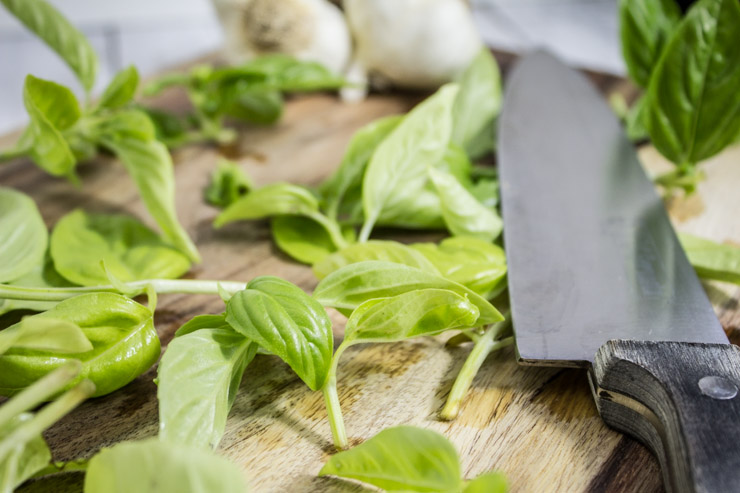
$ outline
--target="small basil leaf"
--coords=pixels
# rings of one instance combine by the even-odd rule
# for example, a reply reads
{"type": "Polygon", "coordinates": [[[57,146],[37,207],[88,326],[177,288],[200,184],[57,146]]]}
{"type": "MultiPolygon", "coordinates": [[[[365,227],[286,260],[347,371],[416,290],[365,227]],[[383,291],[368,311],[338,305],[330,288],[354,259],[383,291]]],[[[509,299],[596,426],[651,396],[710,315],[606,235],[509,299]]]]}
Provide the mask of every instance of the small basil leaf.
{"type": "MultiPolygon", "coordinates": [[[[39,433],[17,449],[4,457],[0,457],[0,487],[7,486],[9,491],[13,491],[24,482],[51,462],[51,451],[43,438],[39,433]]],[[[0,428],[0,442],[21,425],[33,419],[34,415],[30,413],[23,413],[16,416],[0,428]]]]}
{"type": "Polygon", "coordinates": [[[134,66],[130,66],[118,72],[106,88],[98,104],[99,108],[105,108],[112,109],[119,108],[127,104],[133,99],[139,84],[139,75],[137,70],[134,66]]]}
{"type": "Polygon", "coordinates": [[[175,333],[176,338],[182,336],[204,329],[221,328],[230,327],[225,319],[225,314],[212,315],[208,314],[206,315],[199,315],[194,317],[181,326],[175,333]]]}
{"type": "Polygon", "coordinates": [[[109,273],[123,282],[162,278],[177,278],[189,270],[190,262],[186,256],[162,241],[158,235],[133,218],[124,215],[90,214],[79,209],[63,217],[57,224],[51,235],[50,249],[56,270],[70,281],[83,286],[109,284],[108,275],[101,266],[101,260],[109,273]]]}
{"type": "Polygon", "coordinates": [[[68,354],[81,353],[93,350],[93,345],[79,326],[71,321],[49,317],[26,317],[17,323],[0,332],[0,354],[4,353],[8,348],[22,348],[43,351],[53,353],[64,353],[68,354]]]}
{"type": "Polygon", "coordinates": [[[227,303],[227,321],[234,329],[285,361],[312,390],[317,390],[323,386],[331,362],[333,347],[333,338],[330,321],[323,307],[295,285],[275,277],[266,276],[256,278],[247,285],[247,289],[237,293],[227,303]]]}
{"type": "MultiPolygon", "coordinates": [[[[271,229],[274,241],[281,250],[292,258],[304,263],[311,264],[321,261],[328,255],[337,250],[338,247],[324,224],[311,217],[288,215],[283,215],[272,218],[271,229]]],[[[343,238],[349,242],[354,241],[354,229],[349,227],[342,230],[343,238]]],[[[327,221],[332,221],[326,218],[327,221]]]]}
{"type": "Polygon", "coordinates": [[[263,90],[252,88],[248,90],[240,90],[237,87],[236,90],[227,91],[219,95],[224,99],[222,112],[226,115],[252,123],[263,125],[273,124],[279,120],[283,112],[283,98],[280,92],[272,90],[263,90]]]}
{"type": "Polygon", "coordinates": [[[224,432],[227,417],[236,396],[245,368],[254,357],[257,346],[229,326],[223,316],[209,316],[214,323],[212,327],[202,327],[174,338],[167,348],[158,367],[159,436],[163,440],[191,446],[216,448],[224,432]]]}
{"type": "Polygon", "coordinates": [[[13,348],[0,357],[0,395],[13,395],[56,368],[73,359],[81,361],[82,369],[79,375],[64,388],[70,388],[83,379],[90,379],[96,386],[95,396],[105,395],[123,386],[151,367],[160,355],[160,342],[153,325],[152,312],[145,307],[121,295],[110,293],[94,293],[77,296],[61,302],[49,311],[31,317],[59,319],[69,321],[79,326],[93,346],[93,351],[65,356],[45,351],[13,348]]]}
{"type": "Polygon", "coordinates": [[[455,235],[473,236],[485,240],[492,241],[500,235],[503,227],[503,222],[496,212],[492,209],[484,206],[477,200],[450,174],[430,167],[428,171],[432,182],[438,193],[440,198],[443,218],[448,229],[455,235]]]}
{"type": "Polygon", "coordinates": [[[354,263],[370,260],[378,260],[399,263],[437,274],[440,273],[435,267],[423,254],[408,246],[394,241],[371,240],[367,242],[354,244],[328,256],[313,266],[313,271],[317,278],[321,280],[333,272],[341,268],[354,263]]]}
{"type": "Polygon", "coordinates": [[[740,99],[738,92],[740,81],[740,5],[736,0],[701,0],[694,4],[676,30],[666,47],[651,77],[648,91],[649,103],[646,125],[653,144],[668,159],[681,166],[691,165],[708,158],[720,151],[735,139],[740,131],[740,99]]]}
{"type": "Polygon", "coordinates": [[[174,492],[181,493],[243,493],[247,490],[242,471],[228,460],[209,451],[177,444],[170,444],[154,438],[135,442],[122,442],[110,448],[104,449],[90,460],[85,477],[84,493],[122,493],[126,492],[149,493],[174,492]]]}
{"type": "Polygon", "coordinates": [[[740,284],[740,248],[732,245],[716,243],[710,240],[683,233],[678,235],[682,246],[690,262],[695,269],[699,277],[706,279],[715,280],[740,284]]]}
{"type": "Polygon", "coordinates": [[[302,187],[286,183],[275,183],[255,190],[233,203],[215,218],[214,224],[217,228],[234,221],[248,219],[260,219],[276,215],[293,214],[310,214],[318,211],[318,201],[308,190],[302,187]]]}
{"type": "Polygon", "coordinates": [[[313,296],[322,305],[336,308],[353,310],[366,301],[371,299],[391,297],[414,290],[433,288],[450,290],[467,298],[480,310],[479,326],[503,320],[502,315],[490,303],[474,292],[464,286],[432,273],[397,263],[378,261],[365,261],[346,266],[334,272],[322,280],[315,289],[313,296]]]}
{"type": "Polygon", "coordinates": [[[466,484],[463,493],[506,493],[508,490],[508,483],[504,475],[499,472],[490,472],[481,475],[466,484]]]}
{"type": "Polygon", "coordinates": [[[360,305],[349,318],[346,325],[344,343],[379,342],[392,342],[425,335],[434,335],[450,329],[461,328],[471,328],[477,326],[480,313],[477,307],[466,298],[452,291],[441,289],[422,289],[408,292],[389,298],[370,300],[360,305]]]}
{"type": "Polygon", "coordinates": [[[378,487],[387,491],[446,492],[460,491],[462,487],[461,472],[457,452],[451,443],[439,433],[429,430],[408,426],[401,426],[386,429],[356,447],[332,456],[319,473],[320,476],[331,475],[358,480],[378,487]]]}
{"type": "Polygon", "coordinates": [[[41,39],[64,60],[77,76],[85,89],[89,92],[94,84],[98,65],[97,57],[85,36],[70,23],[59,11],[44,0],[1,0],[4,6],[31,31],[41,39]]]}
{"type": "Polygon", "coordinates": [[[48,240],[48,234],[43,220],[33,200],[25,194],[9,188],[0,187],[0,260],[0,282],[8,282],[21,277],[28,273],[36,266],[42,264],[48,240]]]}
{"type": "Polygon", "coordinates": [[[212,172],[210,182],[204,191],[204,198],[209,204],[222,208],[230,205],[251,191],[254,187],[253,182],[245,172],[238,164],[225,159],[221,159],[216,170],[212,172]]]}

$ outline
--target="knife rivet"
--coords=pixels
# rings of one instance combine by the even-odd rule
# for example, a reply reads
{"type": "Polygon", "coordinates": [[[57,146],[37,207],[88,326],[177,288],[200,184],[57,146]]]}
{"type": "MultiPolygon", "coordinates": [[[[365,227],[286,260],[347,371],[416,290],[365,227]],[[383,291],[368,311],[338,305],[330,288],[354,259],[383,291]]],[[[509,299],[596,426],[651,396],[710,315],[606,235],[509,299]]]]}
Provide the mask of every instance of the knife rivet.
{"type": "Polygon", "coordinates": [[[727,378],[719,376],[705,376],[699,380],[698,384],[700,389],[703,394],[711,398],[719,400],[728,400],[734,398],[738,392],[738,386],[727,378]]]}

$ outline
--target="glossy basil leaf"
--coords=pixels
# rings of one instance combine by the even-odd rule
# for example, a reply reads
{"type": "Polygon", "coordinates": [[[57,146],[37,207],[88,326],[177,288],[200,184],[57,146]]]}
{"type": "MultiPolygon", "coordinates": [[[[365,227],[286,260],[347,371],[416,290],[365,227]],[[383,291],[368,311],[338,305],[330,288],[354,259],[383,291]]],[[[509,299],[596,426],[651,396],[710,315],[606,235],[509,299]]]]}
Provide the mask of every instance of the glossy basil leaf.
{"type": "Polygon", "coordinates": [[[21,277],[28,273],[36,266],[42,263],[48,240],[48,234],[44,222],[34,201],[26,195],[10,188],[0,187],[0,260],[0,282],[8,282],[21,277]]]}
{"type": "Polygon", "coordinates": [[[682,246],[690,262],[695,269],[699,277],[704,279],[715,280],[740,284],[740,247],[727,244],[722,244],[706,239],[683,233],[679,233],[679,238],[682,246]]]}
{"type": "Polygon", "coordinates": [[[70,388],[83,379],[90,379],[96,386],[95,396],[105,395],[123,386],[151,367],[159,357],[160,342],[153,324],[151,311],[126,297],[112,293],[95,293],[77,296],[61,302],[49,311],[31,317],[59,319],[69,321],[79,326],[93,346],[92,351],[65,356],[47,351],[13,348],[0,357],[0,395],[12,395],[27,387],[46,374],[72,359],[81,361],[82,369],[79,375],[64,388],[70,388]]]}
{"type": "Polygon", "coordinates": [[[262,276],[249,282],[246,289],[235,294],[228,302],[226,320],[235,330],[285,361],[312,390],[318,390],[323,386],[331,361],[333,350],[333,338],[330,321],[323,307],[297,286],[276,277],[262,276]]]}
{"type": "Polygon", "coordinates": [[[622,52],[629,75],[634,82],[643,87],[647,87],[653,70],[659,59],[665,46],[682,17],[676,0],[620,0],[619,5],[620,31],[622,52]]]}
{"type": "Polygon", "coordinates": [[[388,298],[368,300],[359,306],[350,316],[346,324],[344,343],[379,342],[392,342],[420,336],[434,335],[450,329],[477,327],[480,311],[467,298],[452,291],[441,289],[419,289],[388,298]]]}
{"type": "Polygon", "coordinates": [[[320,282],[314,291],[313,296],[320,304],[340,309],[353,310],[366,301],[377,298],[387,298],[415,290],[432,288],[449,290],[467,298],[480,310],[479,326],[503,320],[502,315],[490,303],[474,292],[466,287],[435,274],[401,264],[381,261],[365,261],[348,265],[330,274],[320,282]]]}
{"type": "Polygon", "coordinates": [[[424,186],[413,193],[409,193],[393,208],[383,211],[378,219],[377,224],[383,226],[413,229],[443,229],[445,225],[442,215],[440,197],[428,181],[424,186]]]}
{"type": "Polygon", "coordinates": [[[506,493],[508,490],[508,483],[504,475],[499,472],[490,472],[481,475],[466,484],[463,493],[506,493]]]}
{"type": "Polygon", "coordinates": [[[85,493],[162,493],[166,492],[179,493],[245,493],[247,488],[242,471],[234,464],[210,451],[178,444],[172,444],[154,439],[149,439],[141,441],[120,443],[103,450],[91,459],[86,472],[84,488],[85,493]]]}
{"type": "Polygon", "coordinates": [[[98,65],[97,57],[86,37],[69,22],[59,11],[44,0],[1,0],[3,4],[12,14],[62,58],[75,74],[88,93],[94,84],[98,65]]]}
{"type": "Polygon", "coordinates": [[[310,214],[319,210],[318,201],[311,192],[303,187],[286,183],[275,183],[255,190],[249,193],[229,206],[215,219],[214,224],[217,228],[234,221],[249,219],[260,219],[277,215],[292,214],[310,214]]]}
{"type": "Polygon", "coordinates": [[[54,353],[64,353],[68,354],[81,353],[93,350],[93,345],[79,326],[71,321],[49,317],[26,317],[19,322],[0,332],[0,355],[10,348],[20,348],[38,350],[54,353]]]}
{"type": "MultiPolygon", "coordinates": [[[[6,284],[13,286],[34,287],[40,288],[49,287],[70,287],[74,286],[55,271],[51,257],[47,254],[41,263],[37,265],[25,275],[6,284]]],[[[57,305],[59,301],[39,301],[0,299],[0,315],[15,310],[22,310],[45,311],[50,309],[57,305]]]]}
{"type": "Polygon", "coordinates": [[[503,222],[494,210],[483,205],[460,184],[455,177],[450,174],[433,168],[429,168],[429,176],[440,197],[442,213],[446,226],[453,235],[471,236],[490,241],[496,239],[500,234],[503,228],[503,222]]]}
{"type": "Polygon", "coordinates": [[[166,240],[187,256],[192,262],[200,262],[200,257],[195,246],[178,220],[175,208],[175,184],[172,160],[166,147],[155,138],[155,129],[146,114],[138,110],[126,110],[113,113],[100,127],[100,144],[115,154],[122,162],[133,179],[148,210],[159,226],[166,240]]]}
{"type": "Polygon", "coordinates": [[[78,209],[60,219],[51,234],[50,249],[56,270],[69,281],[84,286],[92,286],[109,284],[109,277],[100,262],[103,262],[107,271],[122,282],[150,279],[167,278],[178,278],[190,269],[190,261],[184,254],[162,241],[158,235],[132,217],[121,215],[87,213],[78,209]]]}
{"type": "Polygon", "coordinates": [[[211,320],[201,320],[195,323],[204,326],[175,337],[168,346],[158,366],[159,437],[163,440],[198,447],[216,448],[224,432],[227,417],[235,398],[245,369],[254,357],[257,346],[241,334],[234,331],[226,322],[224,316],[206,316],[211,320]]]}
{"type": "Polygon", "coordinates": [[[457,84],[448,84],[439,89],[436,93],[421,103],[405,116],[396,128],[380,143],[370,159],[363,180],[363,192],[362,196],[365,221],[360,238],[361,242],[367,240],[374,225],[383,213],[403,208],[409,196],[417,193],[427,181],[427,167],[441,160],[447,149],[452,127],[452,109],[458,90],[457,84]]]}
{"type": "Polygon", "coordinates": [[[399,426],[386,429],[356,447],[332,456],[319,473],[320,476],[332,475],[361,481],[389,491],[424,492],[449,492],[460,491],[463,487],[458,456],[454,446],[444,437],[437,432],[410,426],[399,426]]]}
{"type": "Polygon", "coordinates": [[[327,256],[312,267],[317,278],[321,280],[333,272],[348,265],[362,261],[375,260],[393,262],[410,266],[432,273],[439,274],[439,272],[435,267],[423,254],[408,246],[394,241],[370,240],[364,243],[359,243],[348,246],[337,252],[327,256]]]}
{"type": "Polygon", "coordinates": [[[76,163],[75,157],[61,132],[79,118],[80,110],[74,95],[66,87],[28,75],[25,80],[23,95],[24,104],[31,120],[28,129],[29,155],[36,164],[49,173],[56,176],[70,176],[76,163]]]}
{"type": "Polygon", "coordinates": [[[460,88],[453,107],[452,142],[463,148],[474,159],[479,157],[494,149],[494,122],[500,111],[502,101],[501,80],[500,73],[496,62],[488,48],[484,47],[465,70],[459,80],[460,88]]]}
{"type": "MultiPolygon", "coordinates": [[[[341,245],[336,245],[331,233],[324,224],[311,217],[288,215],[282,215],[272,218],[271,229],[273,238],[279,249],[294,259],[307,264],[311,264],[321,261],[328,255],[337,250],[341,245]]],[[[342,237],[348,242],[353,242],[355,238],[354,228],[346,227],[341,230],[342,237]]],[[[326,217],[326,221],[332,221],[326,217]]]]}
{"type": "MultiPolygon", "coordinates": [[[[40,434],[33,437],[24,444],[4,457],[0,457],[0,491],[13,491],[24,482],[51,462],[51,453],[48,446],[40,434]]],[[[33,419],[34,415],[30,413],[23,413],[16,416],[4,425],[0,425],[0,442],[21,425],[33,419]]]]}
{"type": "Polygon", "coordinates": [[[666,47],[651,77],[648,93],[649,101],[646,123],[652,142],[659,151],[670,160],[683,167],[694,164],[712,156],[734,141],[740,131],[740,29],[740,4],[735,0],[701,0],[694,4],[676,30],[666,47]]]}
{"type": "Polygon", "coordinates": [[[251,191],[254,187],[253,182],[242,168],[237,163],[224,159],[219,160],[217,169],[212,172],[210,182],[204,191],[204,199],[210,204],[222,208],[229,206],[251,191]]]}
{"type": "Polygon", "coordinates": [[[340,204],[349,190],[361,187],[365,170],[370,159],[377,147],[398,125],[402,119],[404,115],[394,115],[375,120],[356,131],[349,143],[338,169],[322,184],[320,189],[325,201],[329,216],[336,218],[338,213],[340,204]]]}
{"type": "Polygon", "coordinates": [[[118,72],[103,92],[97,107],[112,109],[119,108],[129,103],[135,95],[139,82],[139,75],[137,69],[132,65],[118,72]]]}

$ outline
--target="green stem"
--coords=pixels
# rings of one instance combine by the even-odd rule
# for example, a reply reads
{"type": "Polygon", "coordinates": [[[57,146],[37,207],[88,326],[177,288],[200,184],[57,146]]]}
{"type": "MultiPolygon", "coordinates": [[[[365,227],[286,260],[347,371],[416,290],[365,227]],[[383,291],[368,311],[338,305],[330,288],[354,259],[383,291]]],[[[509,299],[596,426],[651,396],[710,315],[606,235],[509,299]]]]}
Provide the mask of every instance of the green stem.
{"type": "Polygon", "coordinates": [[[0,163],[12,160],[18,158],[26,156],[30,150],[30,148],[24,147],[17,147],[16,147],[0,152],[0,163]]]}
{"type": "Polygon", "coordinates": [[[358,238],[358,242],[361,243],[368,241],[375,222],[377,220],[377,216],[373,216],[375,217],[367,218],[364,222],[358,238]]]}
{"type": "MultiPolygon", "coordinates": [[[[154,279],[131,282],[122,284],[125,288],[125,293],[128,297],[145,293],[149,285],[158,294],[207,294],[220,295],[219,286],[232,294],[245,289],[246,284],[241,282],[203,280],[172,279],[154,279]]],[[[61,301],[82,294],[101,292],[123,292],[112,285],[107,285],[84,287],[60,288],[35,288],[0,284],[0,299],[11,299],[31,301],[61,301]]]]}
{"type": "Polygon", "coordinates": [[[342,413],[337,391],[337,387],[336,372],[339,359],[341,355],[348,346],[342,343],[337,349],[332,359],[331,365],[324,385],[322,391],[324,395],[326,408],[335,447],[340,451],[348,448],[348,442],[342,413]]]}

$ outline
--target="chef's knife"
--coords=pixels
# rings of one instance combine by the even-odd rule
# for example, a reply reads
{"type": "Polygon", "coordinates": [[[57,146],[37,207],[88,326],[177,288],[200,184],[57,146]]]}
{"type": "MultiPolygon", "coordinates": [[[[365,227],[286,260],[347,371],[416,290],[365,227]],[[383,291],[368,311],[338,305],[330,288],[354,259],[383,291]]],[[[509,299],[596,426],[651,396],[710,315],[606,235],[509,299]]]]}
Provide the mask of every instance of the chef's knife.
{"type": "Polygon", "coordinates": [[[600,414],[606,423],[643,441],[659,458],[667,491],[740,492],[740,348],[730,344],[672,228],[663,205],[641,167],[615,116],[588,81],[547,53],[537,52],[520,61],[509,78],[500,123],[498,145],[505,247],[509,266],[509,289],[518,356],[524,364],[588,367],[591,385],[600,414]]]}

